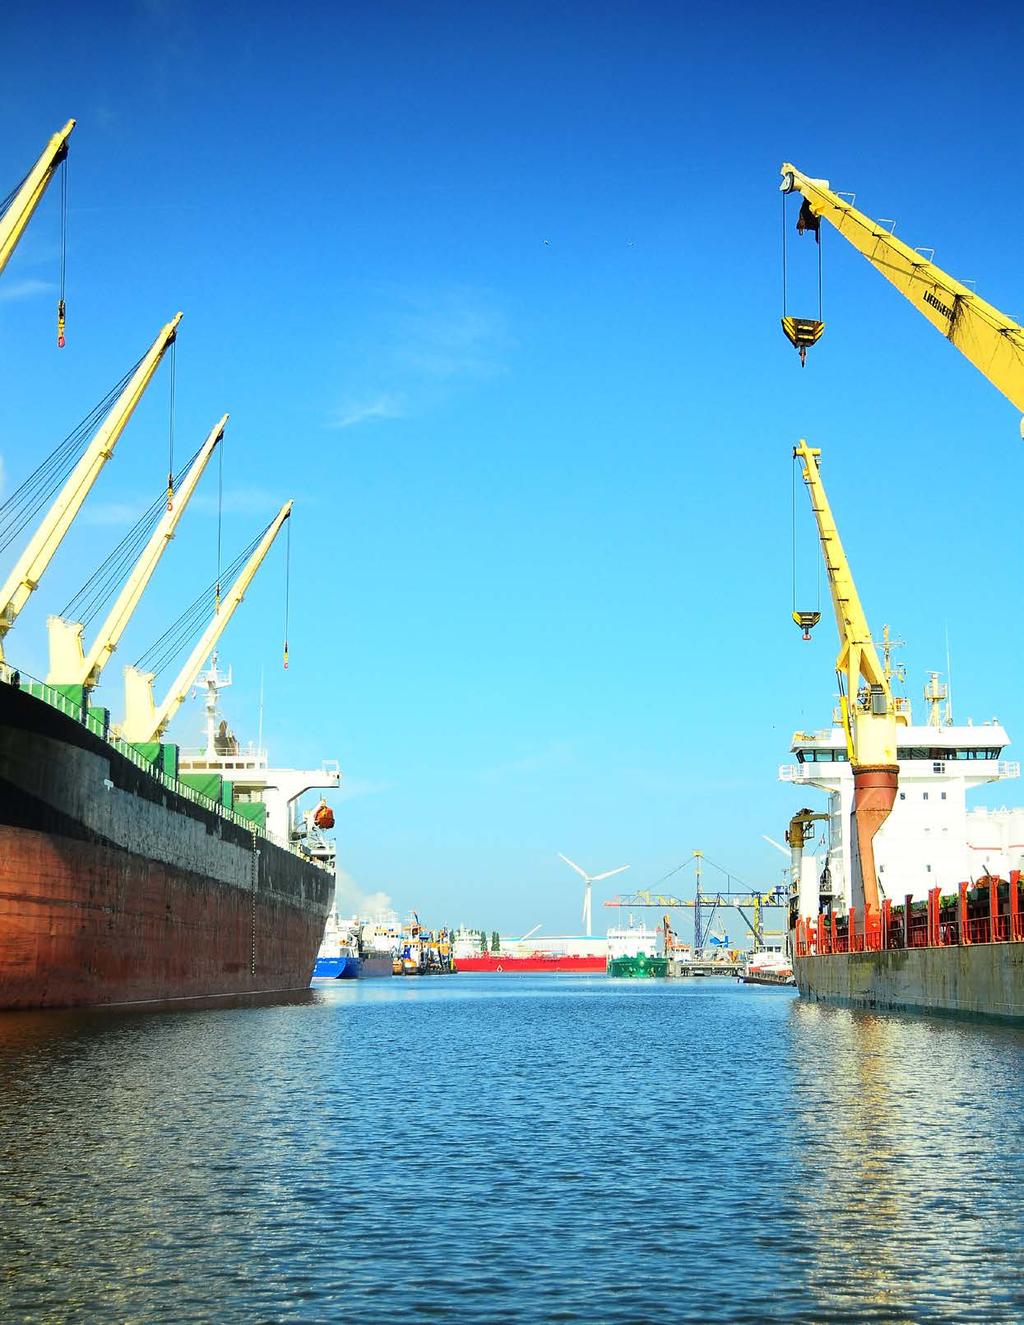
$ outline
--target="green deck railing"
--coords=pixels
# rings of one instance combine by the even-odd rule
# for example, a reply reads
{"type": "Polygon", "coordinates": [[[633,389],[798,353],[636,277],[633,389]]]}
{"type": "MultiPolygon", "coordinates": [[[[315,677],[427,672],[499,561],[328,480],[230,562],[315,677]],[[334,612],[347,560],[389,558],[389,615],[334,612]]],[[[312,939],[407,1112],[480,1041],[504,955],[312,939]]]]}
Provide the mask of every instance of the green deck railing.
{"type": "Polygon", "coordinates": [[[151,776],[168,789],[188,800],[227,819],[248,832],[261,836],[266,836],[251,820],[224,806],[221,802],[170,776],[138,750],[135,746],[114,735],[92,716],[89,709],[84,708],[58,688],[41,681],[29,674],[5,667],[3,678],[10,684],[15,684],[32,697],[45,703],[79,722],[114,750],[151,776]]]}

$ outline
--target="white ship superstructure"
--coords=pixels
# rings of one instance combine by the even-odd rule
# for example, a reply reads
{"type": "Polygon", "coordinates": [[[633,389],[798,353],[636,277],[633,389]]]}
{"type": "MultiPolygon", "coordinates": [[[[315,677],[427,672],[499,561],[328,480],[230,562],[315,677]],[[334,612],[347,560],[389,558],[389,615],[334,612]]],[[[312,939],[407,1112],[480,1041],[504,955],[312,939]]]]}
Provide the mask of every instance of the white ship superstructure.
{"type": "Polygon", "coordinates": [[[215,654],[208,668],[196,680],[205,689],[206,743],[202,750],[180,749],[178,768],[182,774],[219,774],[233,789],[233,801],[236,806],[258,803],[266,807],[265,832],[273,840],[329,865],[334,862],[334,843],[323,836],[315,822],[317,810],[301,811],[298,800],[308,791],[339,787],[341,775],[337,761],[324,761],[319,769],[307,770],[270,767],[266,750],[250,743],[244,749],[219,713],[219,692],[232,684],[231,671],[221,672],[215,654]]]}
{"type": "MultiPolygon", "coordinates": [[[[1019,777],[1020,765],[1000,758],[1010,739],[1002,726],[995,720],[978,725],[899,725],[898,734],[899,790],[891,813],[874,838],[880,897],[901,903],[908,894],[915,900],[925,899],[932,888],[954,893],[962,880],[972,880],[989,872],[1006,877],[1024,858],[1024,811],[967,811],[967,792],[986,784],[1019,777]]],[[[799,914],[807,919],[827,910],[844,911],[852,905],[851,820],[853,809],[853,778],[844,730],[839,725],[818,732],[795,732],[791,747],[798,763],[780,766],[779,779],[827,792],[827,838],[818,854],[804,850],[799,881],[799,914]]]]}

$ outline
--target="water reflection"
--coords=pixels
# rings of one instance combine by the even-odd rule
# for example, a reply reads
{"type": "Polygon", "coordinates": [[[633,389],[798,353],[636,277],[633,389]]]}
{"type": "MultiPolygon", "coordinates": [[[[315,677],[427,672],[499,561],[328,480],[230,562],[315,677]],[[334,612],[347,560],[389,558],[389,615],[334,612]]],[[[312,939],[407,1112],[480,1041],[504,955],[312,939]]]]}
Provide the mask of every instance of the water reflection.
{"type": "Polygon", "coordinates": [[[1012,1319],[1020,1305],[1020,1274],[994,1273],[993,1260],[1021,1256],[1024,1240],[1010,1205],[1012,1186],[1022,1169],[1018,1122],[1024,1060],[1024,1034],[1019,1030],[924,1017],[878,1015],[798,1001],[792,1005],[789,1031],[793,1052],[794,1130],[789,1198],[793,1200],[796,1227],[817,1235],[800,1239],[800,1274],[814,1318],[907,1321],[926,1319],[1012,1319]]]}
{"type": "Polygon", "coordinates": [[[1024,1085],[1024,1035],[1014,1030],[848,1012],[722,981],[616,985],[601,980],[459,977],[453,980],[341,982],[267,1005],[212,1006],[186,1011],[18,1014],[0,1019],[0,1319],[176,1321],[326,1320],[357,1312],[361,1322],[457,1319],[464,1325],[511,1321],[839,1321],[1000,1320],[1020,1318],[1023,1247],[1014,1182],[1021,1170],[1017,1123],[1024,1085]]]}

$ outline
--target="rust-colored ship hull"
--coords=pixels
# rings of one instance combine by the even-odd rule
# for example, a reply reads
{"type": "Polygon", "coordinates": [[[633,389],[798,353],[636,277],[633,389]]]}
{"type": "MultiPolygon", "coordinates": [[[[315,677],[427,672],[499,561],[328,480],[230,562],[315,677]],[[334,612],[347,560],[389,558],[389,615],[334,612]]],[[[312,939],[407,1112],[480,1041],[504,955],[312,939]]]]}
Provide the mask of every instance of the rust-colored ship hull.
{"type": "Polygon", "coordinates": [[[0,684],[0,1009],[91,1006],[302,989],[309,983],[335,884],[331,873],[198,798],[190,797],[119,750],[85,724],[11,685],[0,684]]]}

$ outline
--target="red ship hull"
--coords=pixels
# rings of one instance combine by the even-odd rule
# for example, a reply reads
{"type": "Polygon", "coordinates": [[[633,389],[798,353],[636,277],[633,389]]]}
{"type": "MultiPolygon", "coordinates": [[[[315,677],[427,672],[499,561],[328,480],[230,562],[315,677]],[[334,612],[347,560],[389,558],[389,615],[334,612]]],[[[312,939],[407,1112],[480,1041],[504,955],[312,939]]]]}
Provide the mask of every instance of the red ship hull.
{"type": "Polygon", "coordinates": [[[32,696],[0,683],[0,1008],[90,1006],[293,990],[308,987],[334,887],[330,873],[231,817],[178,792],[76,720],[32,696]]]}
{"type": "Polygon", "coordinates": [[[606,970],[606,959],[602,956],[580,955],[562,955],[537,953],[526,956],[502,956],[497,954],[481,955],[461,958],[456,961],[457,970],[461,973],[477,972],[507,974],[523,973],[578,974],[604,974],[606,970]]]}

